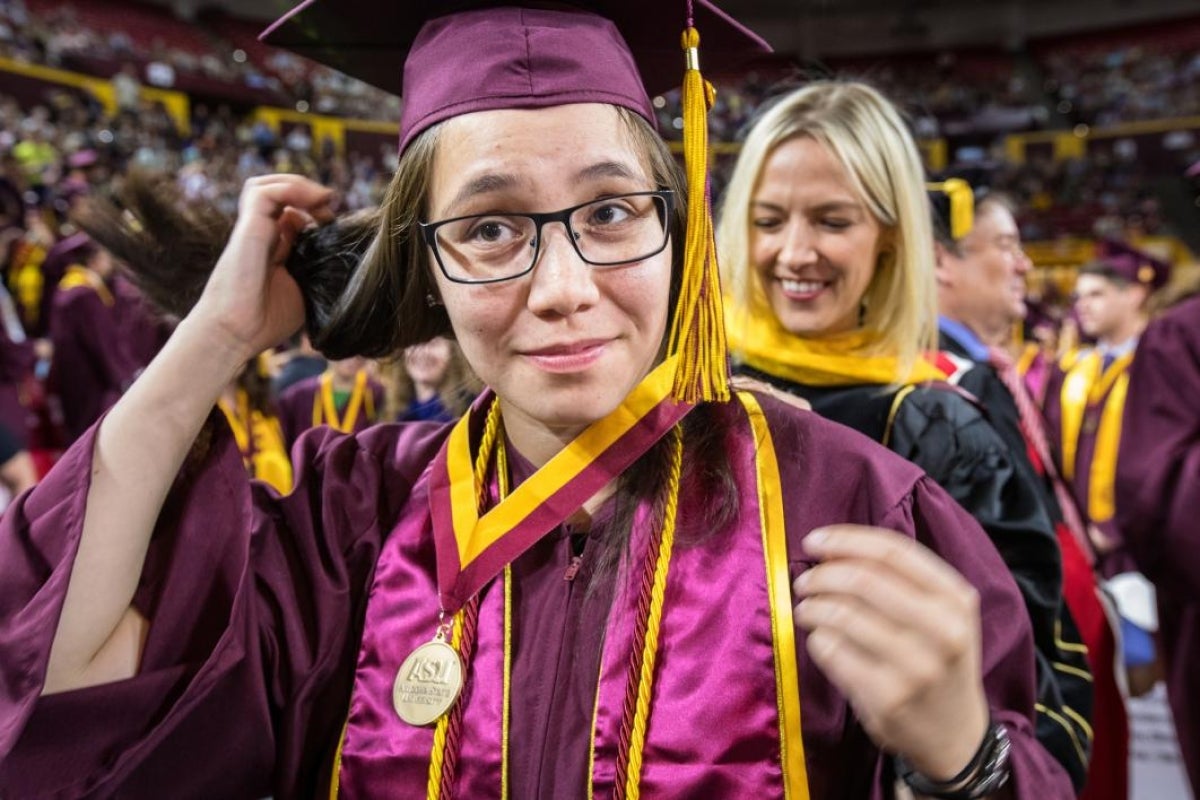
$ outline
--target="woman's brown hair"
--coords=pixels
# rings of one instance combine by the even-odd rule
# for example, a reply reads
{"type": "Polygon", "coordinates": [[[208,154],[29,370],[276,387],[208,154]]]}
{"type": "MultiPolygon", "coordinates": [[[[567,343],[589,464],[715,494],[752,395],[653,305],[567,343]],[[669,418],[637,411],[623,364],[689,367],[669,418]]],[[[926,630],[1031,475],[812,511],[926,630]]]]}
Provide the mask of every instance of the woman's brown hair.
{"type": "MultiPolygon", "coordinates": [[[[285,265],[304,295],[307,331],[314,347],[332,360],[352,357],[395,358],[408,346],[453,333],[445,308],[429,301],[438,295],[429,255],[417,226],[427,213],[427,199],[440,129],[452,120],[424,131],[406,149],[378,212],[352,215],[300,234],[285,265]]],[[[169,177],[133,174],[115,203],[94,201],[77,219],[86,231],[127,265],[134,281],[155,307],[179,320],[196,304],[232,229],[232,220],[204,201],[186,203],[169,177]]],[[[737,516],[738,496],[725,453],[725,433],[731,411],[714,405],[697,408],[684,424],[685,485],[697,486],[709,502],[700,527],[708,534],[718,532],[737,516]]],[[[643,500],[660,504],[670,460],[670,437],[665,437],[619,478],[616,510],[594,573],[597,577],[614,569],[627,545],[637,507],[643,500]]],[[[687,209],[684,176],[665,143],[648,122],[626,109],[615,108],[623,130],[656,185],[675,191],[675,211],[670,221],[672,264],[670,307],[673,311],[680,283],[687,209]]]]}

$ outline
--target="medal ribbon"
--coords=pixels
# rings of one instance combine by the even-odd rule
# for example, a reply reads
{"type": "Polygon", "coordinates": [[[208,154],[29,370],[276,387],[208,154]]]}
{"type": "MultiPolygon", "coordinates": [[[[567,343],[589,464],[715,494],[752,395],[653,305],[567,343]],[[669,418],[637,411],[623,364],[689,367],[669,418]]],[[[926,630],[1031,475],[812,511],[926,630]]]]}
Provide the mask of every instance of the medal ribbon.
{"type": "Polygon", "coordinates": [[[430,506],[437,558],[439,592],[445,613],[454,614],[489,581],[549,531],[559,525],[586,501],[630,466],[694,407],[670,399],[677,359],[672,356],[651,372],[609,415],[591,425],[498,504],[480,516],[477,505],[477,489],[470,438],[471,421],[479,409],[488,409],[493,397],[487,392],[457,424],[434,462],[430,490],[430,506]]]}

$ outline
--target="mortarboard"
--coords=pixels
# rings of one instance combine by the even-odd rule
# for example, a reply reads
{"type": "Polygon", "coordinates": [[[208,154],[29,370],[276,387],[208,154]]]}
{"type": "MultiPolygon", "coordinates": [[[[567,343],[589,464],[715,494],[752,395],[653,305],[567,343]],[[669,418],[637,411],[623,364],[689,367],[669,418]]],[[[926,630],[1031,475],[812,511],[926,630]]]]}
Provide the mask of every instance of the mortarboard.
{"type": "Polygon", "coordinates": [[[1100,262],[1118,276],[1129,282],[1145,286],[1152,292],[1161,288],[1169,282],[1171,271],[1171,264],[1125,242],[1107,238],[1098,244],[1097,253],[1100,262]]]}
{"type": "Polygon", "coordinates": [[[699,29],[703,29],[706,66],[724,73],[771,50],[765,42],[706,0],[643,3],[632,0],[592,0],[570,4],[503,2],[479,0],[376,3],[372,0],[305,0],[261,34],[264,41],[293,51],[404,98],[399,144],[402,153],[415,136],[438,122],[472,112],[598,102],[627,108],[656,124],[649,96],[684,83],[684,152],[688,183],[688,215],[681,289],[670,336],[669,353],[682,355],[672,395],[686,401],[728,399],[725,339],[707,183],[707,110],[715,100],[712,87],[700,76],[699,29]]]}
{"type": "MultiPolygon", "coordinates": [[[[377,3],[372,0],[305,0],[261,34],[262,41],[293,51],[404,98],[401,126],[401,149],[424,127],[466,112],[503,108],[533,108],[581,102],[603,102],[629,107],[654,124],[649,98],[681,84],[683,55],[676,36],[689,22],[684,0],[648,3],[612,0],[521,7],[520,1],[474,0],[377,3]]],[[[707,72],[728,72],[770,50],[764,41],[706,0],[694,0],[694,25],[704,36],[703,50],[707,72]]]]}

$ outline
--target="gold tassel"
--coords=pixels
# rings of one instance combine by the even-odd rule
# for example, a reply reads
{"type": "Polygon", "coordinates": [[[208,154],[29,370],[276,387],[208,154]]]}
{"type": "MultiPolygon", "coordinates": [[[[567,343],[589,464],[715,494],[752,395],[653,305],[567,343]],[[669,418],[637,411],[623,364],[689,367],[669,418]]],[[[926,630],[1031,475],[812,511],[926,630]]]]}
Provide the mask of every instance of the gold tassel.
{"type": "Polygon", "coordinates": [[[949,198],[950,206],[950,235],[956,242],[969,234],[973,227],[974,221],[974,194],[969,182],[959,178],[951,178],[939,183],[931,183],[926,186],[931,191],[943,192],[949,198]]]}
{"type": "Polygon", "coordinates": [[[682,93],[683,111],[683,145],[688,197],[688,211],[681,287],[668,346],[668,354],[680,356],[671,396],[682,402],[726,401],[730,400],[725,330],[712,218],[707,193],[707,165],[708,159],[707,112],[715,100],[715,89],[700,75],[698,50],[700,38],[695,28],[689,27],[681,38],[686,57],[686,69],[682,93]]]}

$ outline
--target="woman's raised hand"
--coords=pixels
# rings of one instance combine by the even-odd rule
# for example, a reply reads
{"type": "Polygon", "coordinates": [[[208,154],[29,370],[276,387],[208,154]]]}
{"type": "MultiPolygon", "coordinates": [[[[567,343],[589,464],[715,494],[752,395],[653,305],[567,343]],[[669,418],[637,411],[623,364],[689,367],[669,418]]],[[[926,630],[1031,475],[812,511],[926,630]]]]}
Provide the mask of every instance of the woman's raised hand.
{"type": "Polygon", "coordinates": [[[287,338],[300,328],[304,320],[304,308],[299,288],[283,266],[298,234],[308,226],[333,219],[332,190],[305,178],[293,175],[270,175],[248,179],[240,196],[238,217],[230,238],[189,320],[202,326],[207,336],[216,336],[244,361],[287,338]]]}
{"type": "Polygon", "coordinates": [[[798,576],[793,587],[799,602],[793,611],[796,623],[808,631],[807,649],[816,664],[847,698],[868,734],[882,749],[904,756],[916,770],[934,780],[949,780],[966,767],[982,742],[990,720],[982,680],[979,600],[975,589],[951,567],[919,543],[892,530],[840,524],[814,531],[802,542],[806,551],[822,562],[798,576]]]}

